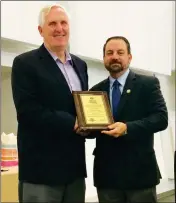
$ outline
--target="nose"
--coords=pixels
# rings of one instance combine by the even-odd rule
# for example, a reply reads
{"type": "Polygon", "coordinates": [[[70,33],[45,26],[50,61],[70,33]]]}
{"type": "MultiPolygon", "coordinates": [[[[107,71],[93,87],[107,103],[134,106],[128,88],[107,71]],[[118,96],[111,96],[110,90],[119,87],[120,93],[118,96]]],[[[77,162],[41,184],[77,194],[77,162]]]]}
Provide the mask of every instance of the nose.
{"type": "Polygon", "coordinates": [[[62,27],[61,23],[57,23],[56,30],[60,32],[62,31],[62,27]]]}
{"type": "Polygon", "coordinates": [[[112,59],[119,59],[119,55],[115,52],[114,52],[112,57],[114,58],[112,59]]]}

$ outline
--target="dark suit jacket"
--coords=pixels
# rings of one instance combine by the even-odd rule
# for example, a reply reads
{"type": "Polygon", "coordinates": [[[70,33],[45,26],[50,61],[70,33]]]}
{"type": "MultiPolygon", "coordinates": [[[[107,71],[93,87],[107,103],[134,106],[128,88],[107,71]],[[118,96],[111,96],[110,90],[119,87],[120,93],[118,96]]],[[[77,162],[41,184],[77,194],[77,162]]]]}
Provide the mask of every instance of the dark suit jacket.
{"type": "MultiPolygon", "coordinates": [[[[98,133],[96,133],[96,147],[94,151],[95,158],[94,163],[94,183],[96,187],[127,189],[134,189],[151,187],[159,183],[160,175],[153,147],[154,143],[154,133],[166,129],[168,122],[168,115],[166,105],[160,90],[159,80],[156,77],[140,75],[130,71],[121,98],[118,108],[118,121],[123,122],[127,124],[127,134],[118,138],[98,133]],[[129,88],[132,93],[126,93],[129,88]]],[[[109,78],[92,87],[90,90],[95,91],[106,91],[109,97],[109,78]]]]}
{"type": "MultiPolygon", "coordinates": [[[[18,132],[17,136],[18,140],[19,164],[19,180],[35,183],[52,184],[64,184],[80,177],[86,177],[85,152],[85,139],[73,131],[76,115],[75,107],[73,98],[64,76],[55,62],[43,45],[40,48],[17,56],[14,60],[12,70],[12,87],[15,106],[17,111],[18,127],[18,132]]],[[[87,66],[85,62],[79,58],[73,55],[71,55],[75,70],[79,77],[83,90],[88,90],[88,83],[87,66]]]]}

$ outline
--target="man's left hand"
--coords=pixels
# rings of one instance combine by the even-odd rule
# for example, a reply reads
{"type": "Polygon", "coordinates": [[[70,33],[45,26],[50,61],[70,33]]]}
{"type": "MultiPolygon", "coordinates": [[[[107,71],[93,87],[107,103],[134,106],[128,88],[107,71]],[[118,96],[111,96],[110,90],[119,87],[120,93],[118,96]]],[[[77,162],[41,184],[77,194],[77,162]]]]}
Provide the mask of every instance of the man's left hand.
{"type": "Polygon", "coordinates": [[[88,131],[82,131],[78,128],[77,127],[76,133],[82,136],[87,136],[91,133],[88,131]]]}
{"type": "Polygon", "coordinates": [[[81,131],[78,125],[77,117],[75,123],[74,127],[74,131],[76,131],[76,133],[80,135],[85,136],[89,135],[90,132],[88,131],[81,131]]]}
{"type": "Polygon", "coordinates": [[[125,123],[119,122],[115,122],[117,123],[114,123],[108,126],[109,131],[105,130],[102,131],[100,132],[111,136],[118,137],[124,135],[124,133],[125,133],[127,129],[127,125],[125,123]]]}

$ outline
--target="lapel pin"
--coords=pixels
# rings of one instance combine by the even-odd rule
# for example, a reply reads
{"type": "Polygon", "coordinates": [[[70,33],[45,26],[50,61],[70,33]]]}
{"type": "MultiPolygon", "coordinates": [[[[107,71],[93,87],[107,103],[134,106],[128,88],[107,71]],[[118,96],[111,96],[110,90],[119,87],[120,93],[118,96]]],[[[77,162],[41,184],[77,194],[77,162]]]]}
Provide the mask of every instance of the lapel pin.
{"type": "Polygon", "coordinates": [[[132,92],[131,91],[129,88],[127,91],[128,94],[132,92]]]}

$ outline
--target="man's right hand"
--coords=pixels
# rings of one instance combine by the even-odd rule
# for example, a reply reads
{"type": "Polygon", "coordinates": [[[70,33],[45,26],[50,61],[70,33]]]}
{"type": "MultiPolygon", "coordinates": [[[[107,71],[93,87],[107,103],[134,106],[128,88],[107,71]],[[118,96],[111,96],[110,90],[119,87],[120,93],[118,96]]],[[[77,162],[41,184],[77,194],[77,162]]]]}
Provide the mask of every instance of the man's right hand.
{"type": "Polygon", "coordinates": [[[78,127],[77,117],[75,123],[74,127],[74,131],[75,131],[79,128],[78,127]]]}
{"type": "Polygon", "coordinates": [[[79,127],[78,124],[77,117],[75,123],[74,127],[74,131],[76,131],[76,133],[83,136],[87,136],[90,132],[86,131],[85,132],[83,131],[79,131],[81,130],[77,127],[79,127]]]}

